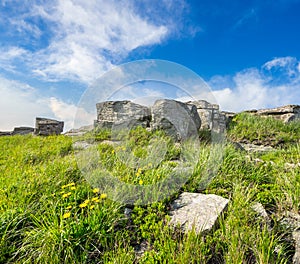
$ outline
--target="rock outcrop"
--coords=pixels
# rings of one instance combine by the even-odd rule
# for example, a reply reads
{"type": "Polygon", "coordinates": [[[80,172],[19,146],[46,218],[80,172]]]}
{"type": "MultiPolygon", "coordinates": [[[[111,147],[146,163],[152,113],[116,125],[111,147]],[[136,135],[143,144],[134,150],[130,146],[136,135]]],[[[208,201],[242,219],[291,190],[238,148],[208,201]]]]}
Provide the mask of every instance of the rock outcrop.
{"type": "Polygon", "coordinates": [[[97,119],[94,124],[98,127],[103,128],[107,128],[111,129],[113,127],[133,127],[137,126],[148,127],[151,117],[151,113],[149,108],[129,101],[107,101],[96,104],[97,112],[97,119]]]}
{"type": "Polygon", "coordinates": [[[108,101],[99,103],[96,105],[97,111],[97,119],[94,123],[94,127],[105,128],[130,128],[140,126],[152,129],[162,129],[177,140],[183,140],[189,137],[198,135],[198,131],[202,129],[211,130],[215,132],[221,133],[225,132],[226,126],[226,116],[219,111],[219,105],[211,104],[203,100],[185,103],[174,100],[163,99],[161,100],[157,100],[152,107],[147,107],[128,101],[108,101]]]}
{"type": "Polygon", "coordinates": [[[201,125],[201,121],[196,109],[195,105],[188,105],[184,103],[173,100],[162,99],[164,100],[157,100],[151,109],[152,119],[151,128],[155,130],[156,129],[160,129],[165,131],[169,135],[175,138],[179,141],[184,140],[191,137],[198,137],[198,132],[201,125]]]}
{"type": "Polygon", "coordinates": [[[296,120],[300,120],[300,105],[288,105],[284,106],[275,108],[268,109],[254,110],[248,111],[249,112],[259,116],[268,116],[281,120],[286,123],[289,122],[296,120]]]}
{"type": "Polygon", "coordinates": [[[11,134],[12,135],[21,135],[32,134],[34,132],[34,128],[30,127],[15,127],[11,134]]]}
{"type": "Polygon", "coordinates": [[[229,200],[219,196],[213,194],[209,194],[191,193],[184,192],[175,200],[171,206],[171,212],[170,210],[171,219],[170,223],[174,226],[180,225],[184,232],[194,229],[196,233],[204,233],[208,232],[214,228],[220,215],[227,207],[229,200]]]}
{"type": "Polygon", "coordinates": [[[219,111],[219,105],[215,104],[212,104],[204,100],[199,100],[197,101],[190,101],[186,103],[189,105],[195,105],[196,107],[202,123],[201,124],[201,129],[210,130],[211,130],[218,133],[224,133],[226,129],[226,115],[219,111]]]}
{"type": "Polygon", "coordinates": [[[52,119],[43,118],[37,117],[36,119],[36,123],[35,127],[34,134],[39,135],[47,136],[50,135],[58,135],[62,133],[63,131],[64,123],[63,121],[59,121],[52,119]]]}

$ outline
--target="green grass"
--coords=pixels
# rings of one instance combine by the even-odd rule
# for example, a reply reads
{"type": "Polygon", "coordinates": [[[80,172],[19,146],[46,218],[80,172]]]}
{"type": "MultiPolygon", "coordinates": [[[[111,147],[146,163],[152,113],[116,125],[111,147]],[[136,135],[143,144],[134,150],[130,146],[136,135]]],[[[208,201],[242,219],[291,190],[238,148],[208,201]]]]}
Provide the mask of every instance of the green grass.
{"type": "MultiPolygon", "coordinates": [[[[126,218],[124,214],[125,205],[111,200],[104,190],[91,186],[78,167],[76,156],[85,150],[73,149],[71,138],[64,136],[38,137],[32,136],[22,136],[0,137],[0,263],[289,263],[294,252],[289,230],[278,221],[288,211],[300,213],[300,167],[287,167],[286,163],[300,163],[299,123],[283,124],[273,120],[258,118],[243,114],[237,116],[232,124],[228,134],[231,139],[248,141],[265,140],[281,145],[268,154],[256,153],[249,154],[237,150],[229,143],[224,146],[224,151],[220,166],[215,166],[216,174],[212,180],[207,182],[207,165],[211,162],[210,157],[216,154],[207,140],[202,143],[196,152],[191,148],[181,148],[160,131],[152,133],[140,128],[130,132],[127,136],[127,144],[113,146],[107,143],[98,144],[95,148],[100,154],[101,164],[115,177],[124,182],[137,185],[147,185],[163,180],[173,168],[179,165],[175,160],[183,154],[187,162],[194,163],[194,170],[188,181],[173,195],[161,201],[146,205],[133,205],[131,218],[126,218]],[[170,228],[168,210],[171,202],[181,191],[214,193],[230,199],[229,207],[213,231],[205,235],[197,235],[193,230],[185,234],[178,228],[170,228]],[[272,224],[271,229],[267,224],[251,207],[259,201],[268,211],[272,224]],[[157,153],[151,148],[151,144],[164,150],[160,138],[165,142],[165,154],[159,165],[148,164],[154,161],[147,160],[147,155],[157,158],[157,153]],[[140,165],[129,168],[125,165],[121,155],[124,148],[133,153],[132,159],[140,165]],[[145,244],[146,252],[140,256],[134,251],[140,244],[145,244]],[[258,157],[261,161],[255,162],[258,157]]],[[[111,137],[110,132],[98,131],[97,133],[91,132],[81,138],[96,144],[111,137]]]]}

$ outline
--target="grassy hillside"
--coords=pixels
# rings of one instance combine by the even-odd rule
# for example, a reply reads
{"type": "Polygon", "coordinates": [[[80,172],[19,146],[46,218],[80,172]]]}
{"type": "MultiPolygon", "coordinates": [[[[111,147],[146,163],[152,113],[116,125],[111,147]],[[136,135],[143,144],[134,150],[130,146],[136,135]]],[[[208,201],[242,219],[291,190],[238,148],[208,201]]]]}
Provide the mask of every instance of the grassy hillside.
{"type": "MultiPolygon", "coordinates": [[[[103,191],[92,187],[85,180],[77,166],[72,141],[69,137],[63,136],[42,137],[22,136],[0,137],[0,263],[289,263],[293,255],[293,247],[290,228],[281,221],[287,212],[300,213],[300,166],[287,166],[287,163],[296,164],[300,162],[300,123],[285,125],[279,121],[242,114],[235,117],[227,136],[232,140],[240,140],[252,142],[271,142],[277,149],[267,153],[249,153],[235,149],[229,142],[225,148],[223,160],[216,176],[204,190],[199,185],[211,146],[206,142],[201,145],[200,157],[191,178],[180,191],[215,193],[231,200],[227,211],[214,231],[204,236],[191,232],[184,234],[169,227],[167,214],[170,202],[177,194],[163,201],[146,206],[134,206],[131,219],[126,218],[124,214],[124,205],[111,201],[103,191]],[[270,224],[263,220],[252,208],[256,202],[260,202],[266,209],[271,219],[270,224]],[[142,255],[135,253],[141,244],[148,250],[142,255]]],[[[113,146],[101,143],[98,147],[104,161],[121,180],[136,184],[146,184],[161,180],[169,170],[159,167],[149,170],[126,169],[117,158],[113,146]]],[[[129,136],[136,156],[145,156],[144,147],[154,135],[142,129],[138,129],[129,136]]],[[[168,141],[168,151],[163,163],[166,168],[176,166],[174,160],[181,152],[171,139],[164,138],[168,141]]],[[[107,132],[97,135],[98,142],[110,136],[107,132]]],[[[165,137],[161,132],[156,134],[165,137]]]]}

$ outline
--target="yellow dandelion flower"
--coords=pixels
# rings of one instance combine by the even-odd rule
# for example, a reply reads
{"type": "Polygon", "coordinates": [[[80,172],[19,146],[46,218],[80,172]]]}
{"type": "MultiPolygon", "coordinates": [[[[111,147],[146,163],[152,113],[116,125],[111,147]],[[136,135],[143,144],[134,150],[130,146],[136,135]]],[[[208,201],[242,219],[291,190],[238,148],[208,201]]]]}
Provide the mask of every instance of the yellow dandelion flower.
{"type": "Polygon", "coordinates": [[[61,190],[60,194],[64,194],[66,192],[62,191],[61,190]]]}
{"type": "Polygon", "coordinates": [[[93,193],[99,193],[100,192],[99,188],[94,188],[93,191],[93,193]]]}
{"type": "Polygon", "coordinates": [[[143,180],[139,180],[139,184],[142,185],[143,184],[143,180]]]}
{"type": "Polygon", "coordinates": [[[107,194],[104,193],[100,195],[100,199],[106,199],[107,198],[107,194]]]}
{"type": "Polygon", "coordinates": [[[91,201],[88,199],[87,199],[83,202],[87,204],[91,201]]]}
{"type": "Polygon", "coordinates": [[[87,203],[82,203],[78,206],[81,208],[83,208],[87,206],[87,203]]]}
{"type": "Polygon", "coordinates": [[[63,214],[63,219],[66,219],[70,217],[71,215],[71,213],[69,212],[65,212],[67,213],[63,214]]]}
{"type": "Polygon", "coordinates": [[[66,207],[67,211],[68,210],[72,208],[71,204],[70,206],[66,207]]]}
{"type": "Polygon", "coordinates": [[[75,183],[73,182],[71,183],[69,183],[68,186],[75,186],[75,183]]]}
{"type": "Polygon", "coordinates": [[[62,189],[64,189],[68,186],[66,185],[61,186],[62,189]]]}
{"type": "Polygon", "coordinates": [[[115,152],[114,148],[111,152],[113,155],[115,152]]]}
{"type": "Polygon", "coordinates": [[[97,201],[98,199],[98,197],[94,197],[90,200],[93,201],[97,201]]]}
{"type": "Polygon", "coordinates": [[[65,198],[69,197],[72,193],[70,192],[63,194],[62,197],[65,198]]]}
{"type": "Polygon", "coordinates": [[[73,186],[69,189],[74,190],[76,190],[76,188],[77,187],[73,186]]]}
{"type": "Polygon", "coordinates": [[[92,205],[91,204],[90,209],[92,209],[96,206],[92,205]]]}

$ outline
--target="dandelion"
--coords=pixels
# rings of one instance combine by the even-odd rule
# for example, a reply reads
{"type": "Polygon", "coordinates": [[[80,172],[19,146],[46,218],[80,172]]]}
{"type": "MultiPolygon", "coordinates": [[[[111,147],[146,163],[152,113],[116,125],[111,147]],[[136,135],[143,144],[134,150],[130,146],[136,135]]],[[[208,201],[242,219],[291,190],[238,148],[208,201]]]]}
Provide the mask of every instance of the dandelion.
{"type": "Polygon", "coordinates": [[[63,219],[66,219],[70,217],[71,215],[71,213],[69,212],[65,212],[67,213],[63,214],[63,219]]]}
{"type": "Polygon", "coordinates": [[[100,199],[106,199],[107,198],[107,194],[104,193],[100,195],[100,199]]]}
{"type": "Polygon", "coordinates": [[[83,202],[87,204],[91,201],[88,199],[87,199],[83,202]]]}
{"type": "Polygon", "coordinates": [[[81,208],[83,208],[87,206],[87,203],[82,203],[78,206],[81,208]]]}
{"type": "Polygon", "coordinates": [[[111,152],[113,155],[115,152],[114,148],[111,152]]]}
{"type": "Polygon", "coordinates": [[[94,201],[98,200],[98,197],[94,197],[90,200],[94,201]]]}
{"type": "Polygon", "coordinates": [[[143,169],[139,168],[136,173],[136,176],[139,177],[142,171],[142,170],[143,169]]]}
{"type": "Polygon", "coordinates": [[[77,187],[73,186],[69,189],[74,190],[76,190],[76,188],[77,187]]]}
{"type": "Polygon", "coordinates": [[[64,189],[68,186],[66,185],[64,185],[60,188],[64,189]]]}
{"type": "Polygon", "coordinates": [[[143,185],[143,180],[139,180],[139,184],[142,185],[143,185]]]}
{"type": "Polygon", "coordinates": [[[62,197],[65,198],[69,197],[71,194],[71,192],[69,192],[64,194],[63,193],[62,197]]]}
{"type": "Polygon", "coordinates": [[[66,207],[67,211],[68,210],[72,208],[71,204],[70,206],[66,207]]]}
{"type": "Polygon", "coordinates": [[[96,206],[92,205],[91,204],[90,209],[92,209],[96,206]]]}
{"type": "Polygon", "coordinates": [[[99,188],[94,188],[93,191],[93,193],[99,193],[100,192],[99,188]]]}

